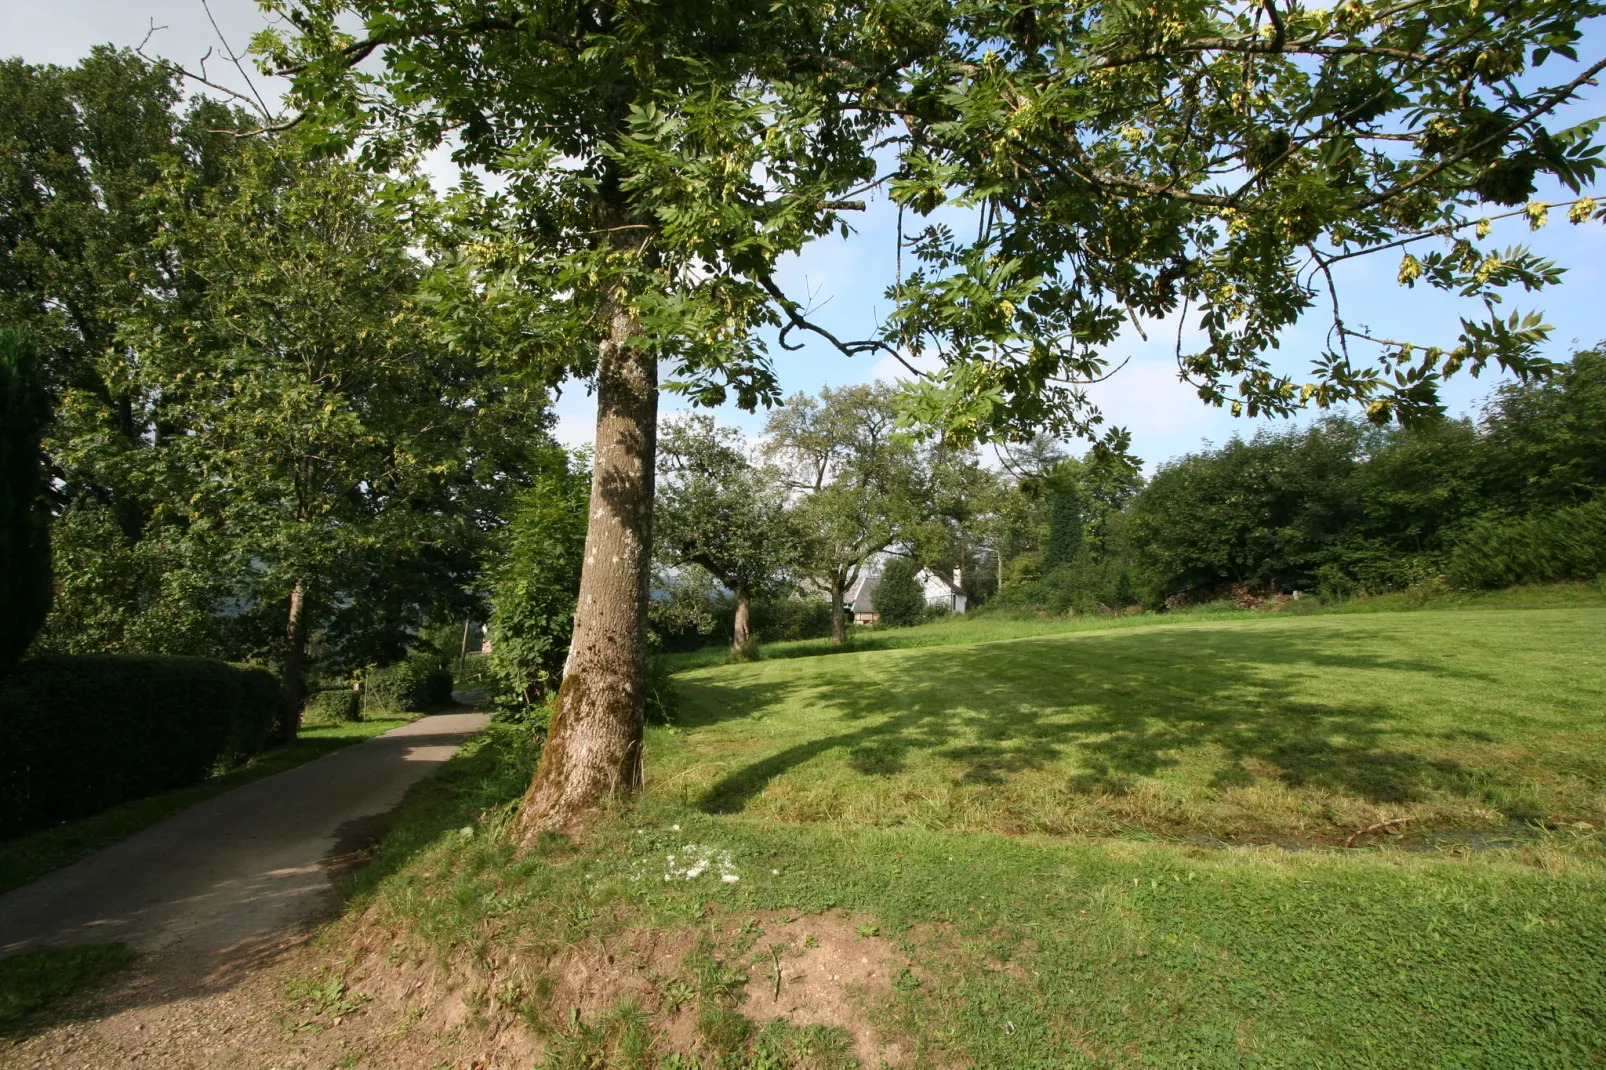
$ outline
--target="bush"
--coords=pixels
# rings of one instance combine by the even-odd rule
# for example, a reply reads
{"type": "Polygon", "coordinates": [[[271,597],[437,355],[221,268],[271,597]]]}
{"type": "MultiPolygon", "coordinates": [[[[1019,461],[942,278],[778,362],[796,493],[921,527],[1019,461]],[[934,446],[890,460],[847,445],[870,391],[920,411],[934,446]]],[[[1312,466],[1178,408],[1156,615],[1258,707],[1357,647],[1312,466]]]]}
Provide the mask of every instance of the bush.
{"type": "Polygon", "coordinates": [[[435,658],[414,652],[401,662],[376,671],[368,677],[363,692],[362,705],[363,711],[403,712],[436,709],[452,704],[453,676],[435,658]]]}
{"type": "Polygon", "coordinates": [[[1449,581],[1457,588],[1498,588],[1524,583],[1541,583],[1575,579],[1589,579],[1606,569],[1606,498],[1598,498],[1581,505],[1538,515],[1506,519],[1490,518],[1475,523],[1455,544],[1446,570],[1449,581]]]}
{"type": "Polygon", "coordinates": [[[220,762],[237,761],[258,749],[272,724],[277,683],[266,670],[199,658],[138,655],[49,656],[23,661],[0,687],[0,836],[9,836],[94,813],[117,803],[204,781],[220,762]]]}
{"type": "Polygon", "coordinates": [[[925,594],[916,576],[917,569],[911,560],[896,558],[886,565],[872,593],[872,601],[881,625],[897,627],[919,624],[924,616],[926,604],[925,594]]]}
{"type": "Polygon", "coordinates": [[[361,720],[362,704],[362,693],[349,688],[320,691],[310,695],[303,710],[302,722],[312,724],[336,724],[361,720]]]}

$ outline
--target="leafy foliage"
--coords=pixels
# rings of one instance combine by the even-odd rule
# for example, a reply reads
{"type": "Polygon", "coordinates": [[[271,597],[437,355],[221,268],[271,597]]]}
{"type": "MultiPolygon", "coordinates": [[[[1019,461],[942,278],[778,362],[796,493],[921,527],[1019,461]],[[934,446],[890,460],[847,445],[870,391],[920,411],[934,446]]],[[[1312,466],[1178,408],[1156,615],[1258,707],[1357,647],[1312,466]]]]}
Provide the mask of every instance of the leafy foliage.
{"type": "Polygon", "coordinates": [[[569,647],[583,556],[590,485],[582,466],[571,467],[562,457],[515,499],[507,527],[500,533],[496,563],[488,570],[493,584],[487,637],[490,643],[490,668],[502,691],[525,711],[539,707],[558,686],[569,647]]]}
{"type": "Polygon", "coordinates": [[[1606,388],[1606,365],[1595,351],[1579,352],[1552,382],[1501,387],[1477,424],[1449,420],[1392,431],[1329,420],[1305,429],[1268,431],[1164,465],[1131,508],[1129,539],[1149,597],[1231,583],[1318,589],[1335,596],[1404,587],[1445,572],[1459,585],[1482,586],[1592,577],[1600,569],[1594,539],[1595,503],[1606,481],[1606,388]]]}
{"type": "Polygon", "coordinates": [[[654,513],[654,547],[670,566],[699,566],[739,596],[772,595],[784,588],[799,551],[800,540],[786,507],[784,482],[773,472],[767,472],[751,464],[747,443],[735,429],[717,427],[710,417],[693,416],[660,429],[657,492],[654,513]]]}
{"type": "Polygon", "coordinates": [[[1491,517],[1477,521],[1459,538],[1445,565],[1445,575],[1458,588],[1490,588],[1573,579],[1589,579],[1606,574],[1606,495],[1577,506],[1507,519],[1491,517]]]}
{"type": "Polygon", "coordinates": [[[321,723],[334,724],[361,720],[362,714],[363,694],[355,689],[348,687],[318,691],[309,695],[303,710],[303,724],[321,723]]]}
{"type": "Polygon", "coordinates": [[[48,511],[45,499],[45,474],[39,440],[50,418],[50,404],[40,379],[40,371],[32,340],[20,330],[0,330],[0,558],[7,562],[0,578],[0,677],[4,677],[25,653],[48,613],[52,593],[48,511]]]}
{"type": "Polygon", "coordinates": [[[365,711],[371,710],[377,713],[413,712],[438,710],[451,704],[453,683],[451,672],[435,657],[420,653],[413,653],[392,665],[375,670],[365,679],[362,703],[365,711]]]}

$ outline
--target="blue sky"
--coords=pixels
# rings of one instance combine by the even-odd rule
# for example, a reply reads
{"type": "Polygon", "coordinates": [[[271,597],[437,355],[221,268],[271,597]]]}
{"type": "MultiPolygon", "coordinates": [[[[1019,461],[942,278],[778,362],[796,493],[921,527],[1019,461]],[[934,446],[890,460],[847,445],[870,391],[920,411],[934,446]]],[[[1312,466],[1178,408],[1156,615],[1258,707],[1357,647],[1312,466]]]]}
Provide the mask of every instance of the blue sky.
{"type": "MultiPolygon", "coordinates": [[[[199,0],[0,0],[0,52],[35,62],[73,63],[97,43],[137,45],[151,25],[168,27],[152,37],[151,50],[190,65],[217,41],[199,0]]],[[[1209,442],[1252,433],[1257,423],[1206,407],[1177,377],[1173,357],[1176,323],[1146,325],[1147,342],[1129,328],[1109,355],[1130,364],[1092,394],[1110,422],[1133,432],[1134,451],[1152,465],[1209,442]]],[[[893,275],[896,212],[884,197],[873,197],[850,239],[824,238],[784,265],[778,278],[790,294],[816,307],[814,319],[845,337],[864,336],[888,309],[883,294],[893,275]]],[[[1498,225],[1493,237],[1499,244],[1526,244],[1569,270],[1564,284],[1538,294],[1512,294],[1505,309],[1540,309],[1555,328],[1547,354],[1558,358],[1606,337],[1606,227],[1597,222],[1575,227],[1555,212],[1548,227],[1532,234],[1520,219],[1498,225]]],[[[1407,290],[1395,282],[1398,255],[1383,254],[1342,264],[1338,280],[1347,320],[1365,324],[1380,334],[1453,344],[1460,315],[1474,315],[1478,308],[1423,286],[1407,290]]],[[[845,358],[822,342],[804,338],[806,348],[793,354],[772,346],[774,362],[786,393],[895,377],[901,371],[890,359],[845,358]]],[[[573,446],[590,442],[595,408],[581,384],[572,384],[557,404],[560,437],[573,446]]],[[[265,23],[254,0],[213,0],[211,13],[237,50],[265,23]]],[[[1296,373],[1320,350],[1328,321],[1315,313],[1283,338],[1282,359],[1296,373]]],[[[1451,381],[1444,395],[1452,412],[1474,412],[1497,381],[1487,375],[1479,381],[1465,376],[1451,381]]],[[[1564,117],[1570,123],[1606,114],[1606,89],[1596,87],[1564,117]]],[[[728,407],[718,411],[719,419],[757,433],[765,417],[728,407]]],[[[1606,53],[1606,27],[1596,26],[1586,39],[1580,54],[1590,58],[1606,53]]],[[[207,68],[221,83],[238,85],[238,76],[214,55],[207,68]]],[[[1540,189],[1541,199],[1567,200],[1565,191],[1540,189]]],[[[665,396],[664,412],[676,412],[678,399],[665,396]]]]}

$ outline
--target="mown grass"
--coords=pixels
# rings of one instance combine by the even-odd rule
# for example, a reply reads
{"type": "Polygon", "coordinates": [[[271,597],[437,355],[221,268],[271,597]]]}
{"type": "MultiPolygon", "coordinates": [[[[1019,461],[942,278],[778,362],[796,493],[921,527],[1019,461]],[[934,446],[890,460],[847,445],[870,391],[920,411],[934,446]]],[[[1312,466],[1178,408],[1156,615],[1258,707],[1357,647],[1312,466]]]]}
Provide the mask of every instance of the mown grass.
{"type": "Polygon", "coordinates": [[[1063,835],[1128,835],[1333,843],[1378,820],[1409,818],[1411,834],[1606,821],[1606,608],[1195,620],[1146,627],[691,670],[675,677],[682,707],[678,726],[651,734],[649,792],[702,810],[775,820],[1063,835]]]}
{"type": "Polygon", "coordinates": [[[496,992],[551,1041],[542,1067],[733,1069],[852,1065],[841,1035],[750,1019],[744,978],[771,968],[766,917],[839,915],[839,923],[893,940],[907,964],[861,1019],[902,1040],[910,1064],[925,1067],[1592,1067],[1606,1061],[1606,846],[1602,840],[1606,608],[1566,603],[1558,607],[1504,612],[1227,617],[1212,612],[1150,625],[684,671],[680,723],[649,730],[647,795],[606,813],[576,841],[553,835],[521,854],[504,835],[537,756],[524,730],[496,724],[404,802],[375,866],[356,878],[348,910],[355,940],[373,947],[373,925],[394,927],[393,953],[474,966],[474,984],[496,992]],[[612,1013],[581,1020],[551,998],[565,956],[614,948],[640,930],[696,937],[680,971],[635,978],[612,1013]],[[1413,816],[1425,828],[1522,829],[1502,851],[1373,834],[1352,850],[1332,845],[1378,815],[1413,816]],[[670,1055],[657,1013],[689,1002],[698,1008],[699,1052],[670,1055]],[[1303,850],[1223,840],[1307,840],[1303,850]],[[687,878],[687,855],[722,860],[687,878]]]}
{"type": "Polygon", "coordinates": [[[0,958],[0,1034],[12,1032],[52,1004],[131,961],[135,956],[131,950],[120,944],[102,944],[63,948],[48,948],[0,958]]]}
{"type": "MultiPolygon", "coordinates": [[[[1328,603],[1312,597],[1286,602],[1277,611],[1241,609],[1229,602],[1211,603],[1168,613],[1144,613],[1127,616],[1056,616],[1009,609],[954,616],[910,628],[852,627],[846,645],[833,647],[827,638],[763,644],[760,652],[763,659],[784,659],[963,644],[1052,635],[1167,626],[1182,621],[1274,621],[1289,616],[1342,615],[1427,611],[1469,611],[1515,609],[1606,607],[1606,586],[1579,582],[1486,591],[1400,592],[1328,603]]],[[[728,646],[713,645],[699,650],[658,655],[658,660],[670,673],[727,664],[728,646]]]]}
{"type": "Polygon", "coordinates": [[[69,864],[220,793],[261,778],[279,773],[334,751],[394,729],[415,719],[411,714],[389,718],[329,725],[304,726],[295,742],[264,751],[238,767],[222,770],[201,784],[123,803],[94,815],[0,843],[0,892],[10,890],[69,864]]]}
{"type": "Polygon", "coordinates": [[[397,818],[398,850],[353,906],[365,927],[389,922],[411,943],[441,959],[522,964],[494,981],[499,991],[540,993],[542,957],[604,944],[633,929],[701,932],[700,962],[688,962],[684,976],[651,978],[655,999],[676,985],[715,1009],[702,1017],[724,1048],[705,1037],[704,1059],[666,1056],[641,1007],[625,1007],[616,1019],[578,1020],[536,998],[522,1010],[556,1040],[543,1066],[775,1067],[821,1065],[775,1044],[760,1046],[766,1023],[741,1020],[738,978],[768,965],[760,912],[844,913],[894,941],[910,965],[871,1013],[882,1030],[903,1035],[914,1065],[998,1067],[1466,1067],[1598,1066],[1606,1030],[1606,864],[1588,840],[1546,836],[1513,850],[1452,856],[1387,850],[1287,852],[1267,847],[1210,848],[1130,841],[1089,842],[831,822],[780,825],[650,798],[607,815],[577,844],[556,836],[519,855],[501,833],[529,766],[527,749],[514,730],[497,728],[455,762],[455,778],[409,800],[397,818]],[[693,879],[665,879],[670,857],[694,850],[728,852],[737,882],[711,871],[693,879]],[[625,1046],[619,1022],[635,1023],[625,1046]]]}

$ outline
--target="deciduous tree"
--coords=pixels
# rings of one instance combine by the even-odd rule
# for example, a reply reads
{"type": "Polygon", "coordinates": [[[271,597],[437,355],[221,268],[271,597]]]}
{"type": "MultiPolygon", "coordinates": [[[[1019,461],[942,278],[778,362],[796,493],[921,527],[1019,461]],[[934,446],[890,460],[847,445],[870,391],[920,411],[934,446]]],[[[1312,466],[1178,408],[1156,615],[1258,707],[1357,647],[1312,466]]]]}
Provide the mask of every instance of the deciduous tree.
{"type": "MultiPolygon", "coordinates": [[[[1205,401],[1256,414],[1361,399],[1376,417],[1432,411],[1442,376],[1495,362],[1529,375],[1545,330],[1536,314],[1468,320],[1459,339],[1370,339],[1332,303],[1332,342],[1307,377],[1286,374],[1266,356],[1347,258],[1406,249],[1399,277],[1491,301],[1502,287],[1554,282],[1556,267],[1523,250],[1486,247],[1481,203],[1521,205],[1542,173],[1578,190],[1597,169],[1592,127],[1552,131],[1546,119],[1606,66],[1576,54],[1580,22],[1601,12],[1597,0],[1519,0],[1493,9],[1468,0],[1311,8],[1281,3],[989,4],[927,0],[578,6],[534,0],[277,0],[296,34],[259,40],[273,67],[296,78],[296,102],[333,145],[364,137],[372,161],[455,135],[458,160],[500,171],[522,227],[509,267],[548,299],[530,325],[567,370],[596,374],[599,415],[592,521],[571,672],[519,826],[526,837],[640,782],[643,639],[650,541],[658,362],[671,361],[676,387],[702,401],[772,399],[777,390],[751,329],[816,330],[847,352],[934,353],[943,369],[914,391],[912,415],[959,439],[1024,434],[1040,427],[1098,435],[1101,422],[1083,388],[1112,369],[1107,349],[1125,318],[1199,311],[1208,343],[1178,361],[1205,401]],[[952,200],[980,216],[974,242],[934,224],[916,236],[919,269],[889,288],[897,306],[878,338],[847,344],[819,329],[774,283],[776,258],[837,227],[840,199],[883,181],[906,208],[925,214],[952,200]]],[[[1118,451],[1127,440],[1117,428],[1101,444],[1118,451]]],[[[1587,219],[1596,207],[1582,199],[1567,210],[1587,219]]]]}
{"type": "Polygon", "coordinates": [[[752,464],[745,441],[736,429],[720,428],[707,416],[695,415],[664,426],[660,433],[657,499],[655,506],[655,545],[669,566],[698,566],[717,579],[736,599],[731,649],[744,655],[751,646],[751,609],[753,596],[779,593],[799,555],[799,539],[786,505],[784,481],[752,464]]]}
{"type": "Polygon", "coordinates": [[[830,594],[832,610],[832,643],[839,645],[846,639],[845,595],[873,559],[896,544],[914,541],[929,511],[929,478],[913,436],[898,429],[893,389],[879,384],[822,390],[818,398],[800,394],[772,413],[766,426],[767,450],[798,498],[795,506],[799,530],[804,533],[803,571],[830,594]]]}

